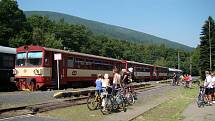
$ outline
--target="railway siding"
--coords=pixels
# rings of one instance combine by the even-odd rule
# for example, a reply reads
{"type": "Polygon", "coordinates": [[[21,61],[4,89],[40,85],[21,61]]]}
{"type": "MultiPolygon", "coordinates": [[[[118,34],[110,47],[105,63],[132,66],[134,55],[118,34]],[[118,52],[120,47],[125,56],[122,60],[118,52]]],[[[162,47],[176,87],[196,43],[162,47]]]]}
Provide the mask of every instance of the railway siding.
{"type": "MultiPolygon", "coordinates": [[[[58,108],[61,108],[70,106],[74,105],[78,105],[86,103],[86,98],[89,96],[84,96],[82,95],[87,95],[88,93],[92,93],[96,90],[92,89],[81,89],[83,90],[67,91],[63,91],[62,94],[63,99],[54,99],[54,97],[53,96],[53,100],[47,100],[46,102],[42,102],[35,104],[28,104],[20,106],[16,106],[8,108],[0,109],[0,117],[9,117],[14,115],[33,114],[39,112],[43,112],[51,110],[58,108]],[[66,97],[71,97],[69,98],[64,98],[66,97]],[[79,96],[80,97],[75,97],[75,96],[79,96]]],[[[140,89],[153,87],[154,86],[149,83],[137,83],[139,84],[134,84],[134,86],[136,89],[140,88],[140,89]]],[[[43,97],[38,97],[41,98],[43,97]]]]}

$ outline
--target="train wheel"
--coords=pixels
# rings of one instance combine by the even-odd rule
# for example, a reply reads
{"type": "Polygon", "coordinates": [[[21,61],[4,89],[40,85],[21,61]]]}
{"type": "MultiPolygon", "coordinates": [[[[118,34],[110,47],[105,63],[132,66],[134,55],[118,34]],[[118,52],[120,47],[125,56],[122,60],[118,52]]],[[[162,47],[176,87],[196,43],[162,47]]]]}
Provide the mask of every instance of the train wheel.
{"type": "Polygon", "coordinates": [[[35,91],[36,90],[36,86],[35,82],[31,81],[29,87],[30,91],[35,91]]]}
{"type": "Polygon", "coordinates": [[[21,90],[19,83],[19,81],[15,81],[17,82],[15,83],[18,90],[21,90]]]}

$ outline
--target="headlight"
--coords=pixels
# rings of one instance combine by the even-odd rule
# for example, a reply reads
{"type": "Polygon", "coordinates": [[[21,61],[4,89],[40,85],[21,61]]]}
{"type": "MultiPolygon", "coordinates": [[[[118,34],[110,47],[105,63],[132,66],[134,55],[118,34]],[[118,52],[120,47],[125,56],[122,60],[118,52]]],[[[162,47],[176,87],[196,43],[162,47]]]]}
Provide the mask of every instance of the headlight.
{"type": "Polygon", "coordinates": [[[16,75],[17,74],[17,70],[15,69],[13,69],[13,74],[16,75]]]}
{"type": "Polygon", "coordinates": [[[35,75],[41,75],[41,71],[38,69],[36,69],[33,71],[35,75]]]}

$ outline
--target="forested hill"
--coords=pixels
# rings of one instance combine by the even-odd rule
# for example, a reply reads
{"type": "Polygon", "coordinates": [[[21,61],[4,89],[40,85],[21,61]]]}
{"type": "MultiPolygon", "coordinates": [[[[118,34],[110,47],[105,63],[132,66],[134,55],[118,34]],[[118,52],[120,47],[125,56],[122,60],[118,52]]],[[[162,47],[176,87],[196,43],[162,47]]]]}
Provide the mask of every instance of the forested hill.
{"type": "Polygon", "coordinates": [[[73,24],[81,24],[87,26],[91,31],[97,35],[102,35],[113,38],[118,39],[131,41],[144,43],[145,44],[154,44],[158,45],[160,44],[164,44],[168,47],[173,48],[178,48],[182,49],[186,51],[191,51],[193,48],[190,47],[179,43],[173,42],[169,40],[160,38],[155,36],[144,33],[121,27],[107,24],[99,22],[89,20],[65,14],[53,12],[45,11],[25,11],[26,16],[28,17],[32,15],[38,15],[47,16],[52,20],[58,21],[63,18],[65,22],[73,24]]]}

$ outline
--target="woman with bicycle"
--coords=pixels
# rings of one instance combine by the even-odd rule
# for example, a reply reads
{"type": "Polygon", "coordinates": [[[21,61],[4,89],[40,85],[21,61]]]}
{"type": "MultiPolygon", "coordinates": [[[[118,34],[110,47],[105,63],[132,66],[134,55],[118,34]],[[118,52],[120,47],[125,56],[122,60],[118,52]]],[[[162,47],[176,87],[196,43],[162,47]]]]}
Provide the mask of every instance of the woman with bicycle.
{"type": "MultiPolygon", "coordinates": [[[[109,75],[108,74],[104,74],[104,79],[102,81],[102,87],[103,91],[102,96],[106,95],[104,94],[106,93],[110,93],[110,91],[108,91],[112,88],[110,88],[110,84],[109,75]]],[[[100,105],[104,107],[103,110],[107,110],[105,108],[106,99],[105,97],[102,101],[102,105],[100,105]]]]}

